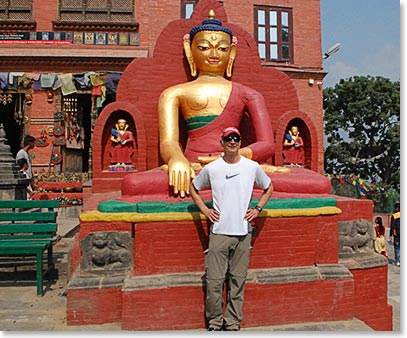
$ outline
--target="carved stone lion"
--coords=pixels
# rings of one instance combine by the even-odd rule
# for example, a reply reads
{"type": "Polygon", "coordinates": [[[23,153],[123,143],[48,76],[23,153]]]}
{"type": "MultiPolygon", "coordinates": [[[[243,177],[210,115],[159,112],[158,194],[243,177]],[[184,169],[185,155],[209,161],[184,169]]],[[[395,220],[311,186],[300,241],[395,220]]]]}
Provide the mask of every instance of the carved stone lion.
{"type": "Polygon", "coordinates": [[[347,256],[356,254],[360,254],[373,253],[373,245],[374,231],[374,227],[372,223],[365,219],[358,219],[360,220],[348,221],[344,221],[338,222],[339,244],[339,256],[347,256]]]}
{"type": "Polygon", "coordinates": [[[103,270],[105,271],[118,269],[129,268],[132,260],[131,245],[131,236],[129,233],[111,232],[98,232],[91,234],[83,240],[81,242],[83,253],[83,258],[81,264],[81,269],[88,271],[103,270]]]}

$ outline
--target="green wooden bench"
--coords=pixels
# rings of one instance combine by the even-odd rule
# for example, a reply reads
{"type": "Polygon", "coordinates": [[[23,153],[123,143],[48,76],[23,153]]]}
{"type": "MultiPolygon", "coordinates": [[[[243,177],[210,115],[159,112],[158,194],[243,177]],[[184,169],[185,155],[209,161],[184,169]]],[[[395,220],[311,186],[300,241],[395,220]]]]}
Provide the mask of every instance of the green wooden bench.
{"type": "Polygon", "coordinates": [[[46,275],[54,271],[55,267],[53,259],[53,247],[56,237],[57,225],[56,221],[59,204],[59,200],[0,200],[0,255],[5,256],[36,256],[36,270],[37,292],[37,296],[43,296],[43,280],[46,275]],[[43,272],[43,253],[47,250],[47,269],[43,272]]]}

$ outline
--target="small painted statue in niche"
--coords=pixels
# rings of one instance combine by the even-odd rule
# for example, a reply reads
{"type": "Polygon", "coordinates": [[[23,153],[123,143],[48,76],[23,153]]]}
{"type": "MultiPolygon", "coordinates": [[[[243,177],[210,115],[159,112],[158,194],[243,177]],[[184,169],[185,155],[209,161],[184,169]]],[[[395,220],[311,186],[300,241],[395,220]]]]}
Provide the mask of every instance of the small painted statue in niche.
{"type": "Polygon", "coordinates": [[[303,151],[304,144],[302,138],[298,135],[300,134],[297,126],[292,126],[286,135],[284,140],[283,147],[284,145],[283,151],[283,155],[284,159],[283,163],[284,165],[299,166],[303,166],[303,157],[304,149],[303,151]]]}
{"type": "Polygon", "coordinates": [[[110,153],[111,156],[109,168],[110,171],[130,171],[134,169],[131,158],[134,152],[134,137],[132,132],[128,130],[129,125],[125,119],[120,119],[117,121],[116,128],[112,128],[110,140],[112,141],[112,149],[110,153]]]}

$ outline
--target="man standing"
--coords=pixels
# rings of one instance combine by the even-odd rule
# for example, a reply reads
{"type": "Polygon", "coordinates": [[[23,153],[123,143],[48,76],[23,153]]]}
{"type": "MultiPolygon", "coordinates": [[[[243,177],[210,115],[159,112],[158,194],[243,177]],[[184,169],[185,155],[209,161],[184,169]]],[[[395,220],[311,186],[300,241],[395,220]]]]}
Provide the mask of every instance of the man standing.
{"type": "Polygon", "coordinates": [[[243,317],[242,309],[244,294],[244,289],[250,257],[252,232],[251,223],[259,214],[271,196],[273,189],[271,181],[257,162],[248,159],[240,155],[241,136],[239,131],[233,127],[228,127],[222,132],[220,141],[225,154],[220,158],[206,165],[192,182],[190,194],[192,198],[201,211],[211,223],[209,235],[209,248],[205,251],[206,281],[206,316],[209,323],[208,331],[219,331],[223,329],[230,331],[238,331],[243,317]],[[211,186],[213,207],[209,209],[198,192],[207,186],[211,186]],[[254,185],[258,185],[263,191],[258,203],[253,210],[250,206],[254,185]],[[224,315],[223,312],[223,285],[227,273],[229,280],[228,300],[224,315]]]}
{"type": "Polygon", "coordinates": [[[27,160],[28,165],[27,174],[27,178],[31,179],[30,180],[30,183],[33,183],[32,161],[32,159],[29,153],[35,146],[35,139],[34,137],[30,135],[26,135],[24,138],[23,144],[23,148],[18,151],[16,155],[16,164],[19,159],[24,158],[27,160]]]}
{"type": "Polygon", "coordinates": [[[395,264],[396,266],[400,266],[400,204],[401,203],[397,202],[394,205],[394,213],[391,218],[390,233],[390,239],[393,243],[394,247],[395,259],[395,264]]]}

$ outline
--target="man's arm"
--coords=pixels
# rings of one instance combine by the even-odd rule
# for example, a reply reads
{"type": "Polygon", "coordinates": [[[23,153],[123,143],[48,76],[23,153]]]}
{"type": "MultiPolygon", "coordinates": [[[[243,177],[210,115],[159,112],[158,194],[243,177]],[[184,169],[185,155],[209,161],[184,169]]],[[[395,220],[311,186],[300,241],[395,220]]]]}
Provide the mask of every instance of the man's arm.
{"type": "MultiPolygon", "coordinates": [[[[258,206],[259,206],[262,210],[266,204],[271,197],[271,196],[273,192],[273,186],[271,181],[267,189],[263,190],[263,192],[261,196],[257,205],[258,206]]],[[[260,211],[255,208],[251,209],[248,209],[245,217],[248,221],[252,221],[254,219],[259,215],[260,211]]]]}
{"type": "Polygon", "coordinates": [[[390,230],[389,237],[390,241],[393,241],[394,236],[393,235],[395,226],[394,221],[394,216],[391,216],[390,226],[390,230]]]}
{"type": "Polygon", "coordinates": [[[193,200],[198,207],[205,216],[208,219],[213,223],[218,222],[219,220],[219,212],[212,208],[208,208],[204,202],[199,192],[195,187],[193,183],[191,183],[190,188],[190,195],[193,200]]]}

